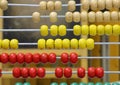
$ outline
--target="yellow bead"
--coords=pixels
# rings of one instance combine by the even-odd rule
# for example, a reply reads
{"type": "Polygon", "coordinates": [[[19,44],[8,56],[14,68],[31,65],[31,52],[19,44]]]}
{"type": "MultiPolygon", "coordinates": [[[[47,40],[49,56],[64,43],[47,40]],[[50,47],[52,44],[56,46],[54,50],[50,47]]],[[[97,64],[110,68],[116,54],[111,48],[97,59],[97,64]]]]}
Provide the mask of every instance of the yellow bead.
{"type": "Polygon", "coordinates": [[[55,49],[61,49],[62,47],[62,40],[60,39],[56,39],[55,42],[55,49]]]}
{"type": "Polygon", "coordinates": [[[94,49],[94,40],[90,38],[86,40],[87,49],[90,50],[94,49]]]}
{"type": "Polygon", "coordinates": [[[2,41],[2,48],[5,49],[9,49],[10,41],[11,40],[5,39],[3,40],[2,41]]]}
{"type": "Polygon", "coordinates": [[[90,25],[90,35],[95,36],[96,34],[96,27],[97,29],[96,25],[90,25]]]}
{"type": "Polygon", "coordinates": [[[77,49],[78,47],[78,40],[76,39],[72,39],[70,45],[71,43],[71,48],[73,49],[77,49]]]}
{"type": "Polygon", "coordinates": [[[75,25],[73,28],[73,34],[77,36],[79,36],[81,33],[81,26],[79,25],[75,25]]]}
{"type": "Polygon", "coordinates": [[[0,48],[2,48],[2,40],[0,38],[0,48]]]}
{"type": "Polygon", "coordinates": [[[48,49],[53,49],[54,47],[54,40],[53,39],[49,39],[46,41],[46,45],[48,49]]]}
{"type": "Polygon", "coordinates": [[[82,25],[82,35],[88,35],[89,31],[89,29],[88,25],[82,25]]]}
{"type": "Polygon", "coordinates": [[[104,25],[98,25],[97,27],[97,31],[98,35],[104,35],[105,29],[104,25]]]}
{"type": "Polygon", "coordinates": [[[107,35],[111,35],[112,33],[112,28],[113,30],[112,25],[106,25],[105,28],[105,34],[107,35]]]}
{"type": "Polygon", "coordinates": [[[80,39],[79,42],[79,48],[83,49],[86,48],[86,39],[82,38],[84,39],[80,39]]]}
{"type": "Polygon", "coordinates": [[[62,41],[63,47],[65,49],[69,49],[70,47],[70,40],[68,39],[63,39],[63,43],[62,41]]]}
{"type": "Polygon", "coordinates": [[[12,39],[10,42],[10,48],[15,49],[19,48],[18,47],[18,43],[20,42],[16,39],[12,39]]]}
{"type": "Polygon", "coordinates": [[[39,39],[37,43],[38,43],[38,48],[41,49],[45,49],[45,42],[46,44],[45,39],[39,39]]]}
{"type": "Polygon", "coordinates": [[[119,35],[120,33],[120,25],[113,25],[113,35],[119,35]]]}
{"type": "Polygon", "coordinates": [[[64,25],[60,25],[59,28],[59,35],[61,36],[65,36],[66,34],[66,26],[64,25]]]}
{"type": "Polygon", "coordinates": [[[58,26],[56,25],[52,25],[50,28],[50,34],[53,36],[57,36],[58,32],[58,26]]]}
{"type": "Polygon", "coordinates": [[[48,34],[48,26],[46,25],[42,25],[40,28],[40,32],[42,36],[47,36],[48,34]]]}

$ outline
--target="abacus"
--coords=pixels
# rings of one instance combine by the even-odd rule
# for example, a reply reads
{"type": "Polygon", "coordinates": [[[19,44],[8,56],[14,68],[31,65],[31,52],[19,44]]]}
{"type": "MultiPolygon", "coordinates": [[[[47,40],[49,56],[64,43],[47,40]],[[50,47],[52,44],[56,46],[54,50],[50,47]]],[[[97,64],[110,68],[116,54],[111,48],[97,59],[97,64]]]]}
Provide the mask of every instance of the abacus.
{"type": "Polygon", "coordinates": [[[0,85],[88,85],[120,85],[119,80],[120,69],[119,68],[119,47],[120,23],[119,25],[120,19],[120,11],[119,13],[120,5],[120,0],[53,0],[31,0],[27,1],[5,0],[0,0],[0,36],[0,52],[0,85]]]}

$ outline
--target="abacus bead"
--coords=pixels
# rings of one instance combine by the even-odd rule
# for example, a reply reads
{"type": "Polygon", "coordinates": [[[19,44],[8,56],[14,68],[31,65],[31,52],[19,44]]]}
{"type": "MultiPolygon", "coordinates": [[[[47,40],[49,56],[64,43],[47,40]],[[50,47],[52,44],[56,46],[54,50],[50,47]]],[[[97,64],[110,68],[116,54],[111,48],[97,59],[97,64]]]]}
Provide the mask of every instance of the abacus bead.
{"type": "Polygon", "coordinates": [[[74,52],[70,53],[70,62],[73,63],[77,63],[78,59],[78,54],[74,52]]]}
{"type": "Polygon", "coordinates": [[[33,55],[30,53],[26,53],[25,56],[25,62],[28,63],[32,63],[33,59],[33,55]]]}
{"type": "Polygon", "coordinates": [[[81,67],[77,69],[77,74],[79,78],[84,78],[85,76],[85,69],[81,67]]]}
{"type": "Polygon", "coordinates": [[[91,23],[95,22],[96,18],[95,19],[96,15],[95,17],[95,12],[92,11],[88,13],[88,19],[90,23],[91,23]]]}
{"type": "Polygon", "coordinates": [[[91,10],[96,11],[97,10],[97,6],[98,2],[97,1],[99,0],[91,0],[90,2],[91,10]]]}
{"type": "Polygon", "coordinates": [[[34,55],[33,53],[33,62],[35,63],[39,63],[40,61],[40,54],[39,53],[35,53],[34,55]]]}
{"type": "Polygon", "coordinates": [[[18,43],[20,42],[16,39],[12,39],[10,42],[10,47],[13,49],[17,49],[18,47],[18,43]]]}
{"type": "Polygon", "coordinates": [[[67,63],[69,59],[69,57],[68,53],[62,53],[61,55],[61,59],[62,63],[67,63]]]}
{"type": "Polygon", "coordinates": [[[40,22],[40,13],[38,12],[34,12],[32,15],[32,19],[34,23],[36,23],[40,22]]]}
{"type": "Polygon", "coordinates": [[[114,25],[113,26],[113,35],[119,35],[120,33],[120,25],[116,25],[118,24],[114,25]]]}
{"type": "Polygon", "coordinates": [[[64,50],[65,49],[69,49],[70,47],[70,40],[68,39],[63,39],[63,43],[62,41],[63,45],[64,50]]]}
{"type": "Polygon", "coordinates": [[[80,82],[79,85],[86,85],[86,83],[80,82]]]}
{"type": "Polygon", "coordinates": [[[47,63],[48,61],[48,54],[46,53],[42,53],[40,57],[40,61],[43,63],[47,63]]]}
{"type": "Polygon", "coordinates": [[[9,56],[9,62],[13,64],[17,62],[17,55],[15,53],[11,53],[9,56]]]}
{"type": "MultiPolygon", "coordinates": [[[[96,22],[103,22],[104,20],[102,19],[104,19],[103,15],[105,14],[100,11],[99,11],[95,13],[96,22]]],[[[105,16],[105,18],[106,18],[106,17],[105,16]]]]}
{"type": "Polygon", "coordinates": [[[90,30],[90,35],[95,36],[97,34],[96,29],[97,31],[96,27],[97,29],[96,25],[90,25],[90,26],[89,30],[90,28],[89,32],[90,30]]]}
{"type": "Polygon", "coordinates": [[[0,38],[0,48],[2,48],[2,40],[0,38]]]}
{"type": "Polygon", "coordinates": [[[119,7],[120,1],[118,0],[113,0],[113,8],[117,10],[118,10],[120,6],[119,7]]]}
{"type": "Polygon", "coordinates": [[[38,68],[37,73],[38,77],[43,78],[45,76],[46,72],[44,68],[38,68]]]}
{"type": "Polygon", "coordinates": [[[112,29],[113,31],[112,25],[106,25],[105,28],[105,34],[107,35],[111,35],[112,33],[112,29]]]}
{"type": "Polygon", "coordinates": [[[1,55],[1,59],[0,57],[2,63],[4,63],[4,64],[8,62],[9,60],[9,55],[6,53],[2,53],[1,55]]]}
{"type": "Polygon", "coordinates": [[[120,85],[119,83],[112,83],[112,85],[120,85]]]}
{"type": "Polygon", "coordinates": [[[30,68],[29,71],[29,75],[31,78],[35,78],[37,74],[37,72],[36,68],[30,68]]]}
{"type": "Polygon", "coordinates": [[[60,85],[69,85],[65,82],[61,82],[60,85]]]}
{"type": "Polygon", "coordinates": [[[54,40],[52,39],[48,39],[46,42],[46,47],[49,49],[53,49],[54,47],[54,40]]]}
{"type": "Polygon", "coordinates": [[[49,62],[51,63],[55,63],[56,61],[56,54],[54,53],[50,53],[48,57],[49,62]]]}
{"type": "Polygon", "coordinates": [[[49,16],[50,16],[50,22],[54,23],[57,22],[58,18],[57,20],[57,13],[55,12],[51,12],[49,16]]]}
{"type": "Polygon", "coordinates": [[[62,9],[62,5],[61,1],[55,1],[55,9],[56,11],[60,11],[62,9]]]}
{"type": "Polygon", "coordinates": [[[112,11],[111,14],[111,20],[115,22],[118,21],[118,16],[119,18],[118,13],[117,11],[112,11]]]}
{"type": "Polygon", "coordinates": [[[78,40],[76,39],[71,39],[71,43],[70,41],[71,47],[73,49],[77,49],[78,47],[78,40]]]}
{"type": "Polygon", "coordinates": [[[110,82],[104,82],[104,84],[102,85],[111,85],[110,82]]]}
{"type": "Polygon", "coordinates": [[[70,0],[69,2],[68,0],[68,10],[70,11],[74,11],[76,8],[76,2],[74,0],[70,0]]]}
{"type": "Polygon", "coordinates": [[[18,82],[14,85],[24,85],[20,82],[18,82]]]}
{"type": "Polygon", "coordinates": [[[89,0],[83,0],[82,3],[82,9],[86,11],[88,11],[90,6],[90,4],[89,0]]]}
{"type": "Polygon", "coordinates": [[[100,10],[104,10],[105,8],[105,0],[98,0],[98,9],[100,10]]]}
{"type": "Polygon", "coordinates": [[[89,67],[88,70],[88,75],[90,78],[94,78],[96,74],[95,73],[95,68],[93,67],[89,67]]]}
{"type": "Polygon", "coordinates": [[[82,35],[88,35],[89,31],[89,29],[88,25],[82,25],[82,35]]]}
{"type": "Polygon", "coordinates": [[[86,40],[87,48],[89,50],[95,49],[94,48],[94,40],[91,38],[90,38],[86,40]]]}
{"type": "Polygon", "coordinates": [[[38,48],[41,49],[45,49],[45,43],[46,43],[45,39],[39,39],[38,42],[38,48]]]}
{"type": "Polygon", "coordinates": [[[58,32],[58,26],[57,25],[54,25],[50,26],[50,34],[53,36],[57,36],[58,32]]]}
{"type": "Polygon", "coordinates": [[[112,4],[113,0],[105,0],[106,2],[105,1],[106,5],[106,9],[111,10],[112,8],[112,4]]]}
{"type": "Polygon", "coordinates": [[[98,25],[97,28],[97,34],[100,35],[104,35],[105,29],[104,25],[98,25]]]}
{"type": "Polygon", "coordinates": [[[0,68],[0,78],[2,75],[2,70],[0,68]]]}
{"type": "Polygon", "coordinates": [[[40,9],[41,10],[46,10],[47,8],[47,2],[46,1],[42,1],[39,3],[40,9]]]}
{"type": "Polygon", "coordinates": [[[27,68],[22,68],[21,70],[21,74],[23,78],[27,78],[29,75],[29,69],[27,68]]]}
{"type": "Polygon", "coordinates": [[[8,8],[8,1],[6,0],[1,0],[0,3],[0,8],[3,10],[7,10],[8,8]]]}
{"type": "Polygon", "coordinates": [[[48,1],[47,4],[47,8],[49,11],[53,11],[54,9],[54,2],[52,1],[48,1]]]}
{"type": "Polygon", "coordinates": [[[84,49],[86,48],[86,39],[83,38],[79,40],[79,48],[84,49]]]}
{"type": "Polygon", "coordinates": [[[98,82],[94,85],[104,85],[100,82],[98,82]]]}
{"type": "Polygon", "coordinates": [[[73,34],[77,36],[79,36],[81,33],[81,26],[79,25],[75,25],[73,28],[73,34]]]}
{"type": "Polygon", "coordinates": [[[10,40],[6,39],[5,39],[3,40],[2,41],[2,48],[5,49],[9,49],[10,40]]]}
{"type": "Polygon", "coordinates": [[[49,85],[58,85],[58,83],[54,82],[49,85]]]}
{"type": "Polygon", "coordinates": [[[42,25],[40,28],[41,37],[42,36],[47,36],[48,34],[48,26],[46,25],[42,25]]]}
{"type": "Polygon", "coordinates": [[[63,69],[59,67],[58,66],[55,70],[55,76],[58,78],[62,78],[63,76],[63,69]]]}
{"type": "Polygon", "coordinates": [[[64,69],[64,77],[69,78],[72,76],[72,69],[69,67],[68,67],[64,69]]]}
{"type": "Polygon", "coordinates": [[[88,82],[88,84],[86,85],[94,85],[94,83],[92,82],[88,82]]]}
{"type": "Polygon", "coordinates": [[[73,15],[73,21],[76,22],[80,22],[80,13],[78,12],[74,12],[73,15]]]}
{"type": "Polygon", "coordinates": [[[62,40],[60,39],[56,39],[55,42],[55,49],[61,49],[62,47],[62,40]]]}
{"type": "Polygon", "coordinates": [[[65,15],[65,20],[67,23],[71,23],[73,20],[73,13],[71,12],[66,12],[65,15]]]}
{"type": "Polygon", "coordinates": [[[69,85],[78,85],[78,83],[74,82],[69,85]]]}
{"type": "Polygon", "coordinates": [[[16,67],[16,69],[15,67],[12,71],[12,73],[15,78],[19,78],[21,75],[21,69],[16,67]]]}
{"type": "Polygon", "coordinates": [[[20,63],[20,64],[25,62],[25,54],[21,53],[18,53],[17,56],[17,62],[20,63]]]}
{"type": "Polygon", "coordinates": [[[103,14],[104,22],[109,22],[111,18],[111,15],[109,11],[105,11],[103,14]]]}
{"type": "Polygon", "coordinates": [[[104,69],[101,67],[95,69],[95,73],[98,78],[102,78],[104,75],[104,69]]]}
{"type": "Polygon", "coordinates": [[[32,85],[28,82],[26,82],[22,85],[32,85]]]}
{"type": "Polygon", "coordinates": [[[65,36],[66,34],[66,26],[65,25],[60,25],[59,28],[58,32],[59,30],[59,35],[61,36],[65,36]]]}

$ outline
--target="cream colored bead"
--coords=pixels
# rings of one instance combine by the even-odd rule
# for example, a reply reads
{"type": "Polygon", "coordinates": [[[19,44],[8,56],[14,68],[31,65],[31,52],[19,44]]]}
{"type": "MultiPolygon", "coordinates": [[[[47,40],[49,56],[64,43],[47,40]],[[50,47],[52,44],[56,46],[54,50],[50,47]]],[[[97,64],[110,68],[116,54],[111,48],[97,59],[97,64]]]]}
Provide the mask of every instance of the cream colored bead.
{"type": "Polygon", "coordinates": [[[3,10],[7,10],[8,8],[8,1],[6,0],[1,0],[0,3],[0,8],[3,10]]]}
{"type": "Polygon", "coordinates": [[[46,42],[46,47],[49,49],[53,49],[54,47],[54,40],[52,39],[48,39],[46,42]]]}
{"type": "Polygon", "coordinates": [[[108,35],[112,35],[112,31],[113,31],[112,25],[106,25],[105,28],[105,34],[108,35]]]}
{"type": "Polygon", "coordinates": [[[96,16],[95,14],[96,18],[96,22],[103,22],[103,13],[100,11],[96,12],[96,16]]]}
{"type": "Polygon", "coordinates": [[[97,29],[96,25],[90,25],[89,29],[90,33],[90,35],[95,36],[97,33],[96,29],[97,31],[97,29]]]}
{"type": "Polygon", "coordinates": [[[118,24],[114,25],[113,26],[113,35],[117,35],[116,36],[120,35],[120,25],[116,25],[118,24]]]}
{"type": "Polygon", "coordinates": [[[74,0],[70,0],[69,2],[68,0],[68,10],[70,11],[74,11],[76,8],[76,2],[74,0]]]}
{"type": "Polygon", "coordinates": [[[86,40],[87,49],[90,50],[94,49],[94,40],[90,38],[86,40]]]}
{"type": "Polygon", "coordinates": [[[56,39],[55,42],[55,49],[61,49],[62,47],[62,40],[60,39],[56,39]]]}
{"type": "Polygon", "coordinates": [[[89,0],[82,0],[82,4],[81,2],[82,6],[82,8],[84,11],[88,11],[89,9],[90,4],[89,0]]]}
{"type": "Polygon", "coordinates": [[[70,41],[71,45],[72,50],[73,49],[77,49],[78,47],[78,40],[76,39],[71,39],[71,43],[70,41]]]}
{"type": "Polygon", "coordinates": [[[91,23],[95,22],[95,12],[92,11],[88,13],[88,21],[91,23]]]}
{"type": "Polygon", "coordinates": [[[105,0],[106,2],[105,1],[106,5],[106,9],[111,10],[112,9],[113,1],[114,0],[105,0]]]}
{"type": "Polygon", "coordinates": [[[71,22],[73,21],[73,16],[72,12],[66,12],[65,17],[66,22],[70,23],[71,22]]]}
{"type": "Polygon", "coordinates": [[[62,2],[60,1],[55,1],[55,9],[56,11],[60,11],[62,8],[62,2]]]}
{"type": "Polygon", "coordinates": [[[82,35],[88,35],[89,33],[89,29],[88,25],[82,25],[82,35]]]}
{"type": "Polygon", "coordinates": [[[104,25],[98,25],[97,27],[97,31],[98,35],[104,35],[105,31],[105,29],[104,25]]]}
{"type": "Polygon", "coordinates": [[[70,40],[68,39],[63,39],[63,43],[62,41],[63,47],[65,49],[69,49],[70,47],[70,40]]]}
{"type": "Polygon", "coordinates": [[[83,39],[79,39],[79,48],[84,49],[86,48],[86,39],[82,38],[83,39]]]}
{"type": "Polygon", "coordinates": [[[97,3],[98,0],[90,0],[90,4],[91,10],[96,11],[97,9],[97,5],[98,1],[97,3]]]}
{"type": "Polygon", "coordinates": [[[53,11],[55,7],[54,8],[55,4],[53,1],[48,1],[47,4],[47,8],[49,11],[53,11]]]}
{"type": "Polygon", "coordinates": [[[54,23],[57,22],[58,18],[57,20],[57,13],[55,12],[51,12],[50,15],[50,22],[54,23]]]}
{"type": "Polygon", "coordinates": [[[86,11],[82,11],[84,12],[81,12],[81,22],[84,22],[82,23],[87,22],[88,22],[88,15],[86,11]]]}
{"type": "Polygon", "coordinates": [[[47,2],[46,1],[42,1],[39,3],[40,9],[41,10],[46,10],[47,8],[47,2]]]}
{"type": "Polygon", "coordinates": [[[34,12],[32,15],[32,19],[34,23],[36,23],[40,22],[40,13],[38,12],[34,12]]]}
{"type": "Polygon", "coordinates": [[[117,10],[120,8],[120,0],[113,0],[113,8],[117,10]]]}
{"type": "Polygon", "coordinates": [[[116,21],[118,21],[119,15],[118,17],[118,12],[117,11],[113,11],[112,13],[111,11],[111,20],[115,22],[116,21]]]}
{"type": "Polygon", "coordinates": [[[99,11],[100,10],[104,10],[105,8],[105,0],[98,0],[98,4],[97,2],[98,6],[99,11]]]}
{"type": "Polygon", "coordinates": [[[110,22],[110,16],[111,18],[110,13],[109,11],[105,11],[103,14],[104,18],[104,22],[110,22]]]}
{"type": "Polygon", "coordinates": [[[80,13],[78,12],[74,12],[73,15],[73,21],[76,22],[80,22],[80,13]]]}

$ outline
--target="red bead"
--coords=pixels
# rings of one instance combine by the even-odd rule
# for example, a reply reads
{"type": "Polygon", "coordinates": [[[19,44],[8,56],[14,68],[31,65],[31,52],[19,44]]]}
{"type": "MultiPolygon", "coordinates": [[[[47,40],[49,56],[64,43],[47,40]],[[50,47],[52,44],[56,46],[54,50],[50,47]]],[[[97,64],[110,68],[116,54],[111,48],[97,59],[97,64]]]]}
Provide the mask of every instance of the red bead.
{"type": "Polygon", "coordinates": [[[30,53],[26,53],[25,56],[25,62],[27,63],[31,63],[33,60],[33,55],[30,53]]]}
{"type": "Polygon", "coordinates": [[[95,69],[95,73],[98,78],[102,78],[104,75],[104,69],[101,67],[95,69]]]}
{"type": "Polygon", "coordinates": [[[77,69],[77,73],[78,77],[83,78],[85,77],[85,69],[81,67],[82,68],[79,68],[77,69]]]}
{"type": "Polygon", "coordinates": [[[67,63],[69,59],[69,57],[68,53],[62,53],[61,55],[61,59],[62,63],[67,63]]]}
{"type": "Polygon", "coordinates": [[[46,53],[42,53],[40,59],[42,63],[47,63],[48,61],[48,54],[46,53]]]}
{"type": "Polygon", "coordinates": [[[73,53],[70,54],[70,62],[72,63],[76,63],[78,60],[78,54],[73,52],[73,53]]]}
{"type": "Polygon", "coordinates": [[[55,63],[56,61],[56,54],[54,53],[50,53],[48,57],[50,63],[55,63]]]}
{"type": "Polygon", "coordinates": [[[16,69],[15,67],[12,71],[13,75],[15,78],[19,78],[21,75],[21,69],[16,67],[16,69]]]}
{"type": "Polygon", "coordinates": [[[22,68],[21,70],[21,74],[23,78],[27,78],[29,75],[29,69],[27,68],[22,68]]]}
{"type": "Polygon", "coordinates": [[[95,68],[93,67],[89,67],[88,70],[88,75],[90,78],[94,78],[95,76],[95,68]]]}
{"type": "Polygon", "coordinates": [[[65,68],[64,71],[64,75],[66,78],[70,78],[72,75],[72,69],[68,67],[69,68],[65,68]]]}
{"type": "Polygon", "coordinates": [[[40,78],[43,78],[44,77],[46,73],[45,74],[45,69],[43,68],[38,68],[37,73],[40,78]]]}
{"type": "Polygon", "coordinates": [[[37,74],[37,72],[36,68],[30,68],[29,70],[29,74],[31,78],[35,78],[37,74]]]}
{"type": "Polygon", "coordinates": [[[17,62],[17,55],[15,53],[11,53],[9,56],[9,62],[13,63],[13,64],[17,62]]]}
{"type": "Polygon", "coordinates": [[[55,69],[55,75],[57,78],[61,78],[63,75],[63,69],[59,67],[55,69]]]}
{"type": "Polygon", "coordinates": [[[0,68],[0,78],[2,75],[2,70],[0,68]]]}
{"type": "Polygon", "coordinates": [[[5,64],[6,63],[9,61],[9,57],[7,53],[2,53],[1,56],[1,62],[5,64]]]}
{"type": "Polygon", "coordinates": [[[17,56],[17,62],[21,64],[25,62],[25,55],[22,53],[18,53],[17,56]]]}
{"type": "Polygon", "coordinates": [[[33,62],[35,63],[39,63],[40,61],[40,54],[39,53],[35,53],[34,55],[33,53],[33,62]]]}

